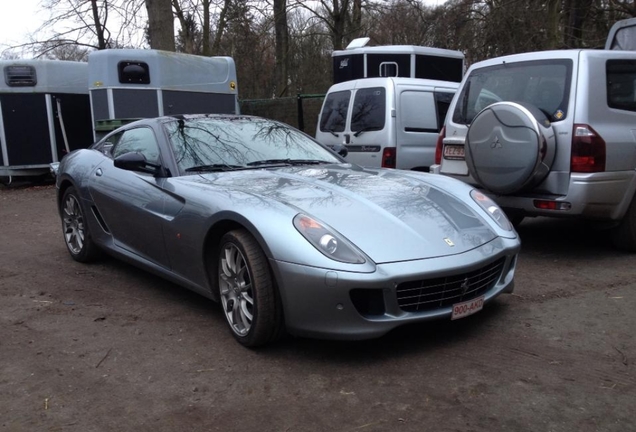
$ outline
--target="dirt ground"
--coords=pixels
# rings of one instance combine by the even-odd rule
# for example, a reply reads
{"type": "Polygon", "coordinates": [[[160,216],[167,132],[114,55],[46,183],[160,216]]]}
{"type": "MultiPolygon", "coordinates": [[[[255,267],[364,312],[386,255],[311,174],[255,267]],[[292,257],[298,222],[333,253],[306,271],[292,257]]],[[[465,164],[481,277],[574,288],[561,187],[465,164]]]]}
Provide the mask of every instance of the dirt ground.
{"type": "Polygon", "coordinates": [[[90,266],[73,262],[64,247],[52,186],[34,187],[0,188],[0,431],[463,431],[551,432],[636,431],[636,256],[615,251],[603,235],[582,224],[544,219],[524,221],[518,230],[524,242],[517,273],[515,295],[503,295],[481,312],[466,319],[405,327],[377,340],[352,343],[289,338],[267,349],[245,350],[232,339],[218,305],[149,274],[108,258],[90,266]]]}

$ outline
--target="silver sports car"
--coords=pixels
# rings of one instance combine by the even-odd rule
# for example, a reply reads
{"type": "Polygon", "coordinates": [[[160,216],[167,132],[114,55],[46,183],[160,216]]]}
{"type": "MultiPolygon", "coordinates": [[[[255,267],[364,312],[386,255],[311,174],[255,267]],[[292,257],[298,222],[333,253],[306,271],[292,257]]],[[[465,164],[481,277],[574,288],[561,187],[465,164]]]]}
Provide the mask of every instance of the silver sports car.
{"type": "Polygon", "coordinates": [[[515,231],[496,203],[466,184],[447,177],[389,169],[366,169],[349,163],[308,136],[284,124],[262,118],[243,116],[192,115],[140,120],[116,130],[91,147],[68,154],[60,163],[56,180],[59,207],[65,243],[73,259],[88,263],[104,251],[220,302],[232,334],[244,346],[258,346],[273,341],[285,333],[304,336],[349,339],[375,338],[400,325],[433,319],[456,319],[475,313],[502,292],[512,292],[516,258],[521,244],[515,231]]]}

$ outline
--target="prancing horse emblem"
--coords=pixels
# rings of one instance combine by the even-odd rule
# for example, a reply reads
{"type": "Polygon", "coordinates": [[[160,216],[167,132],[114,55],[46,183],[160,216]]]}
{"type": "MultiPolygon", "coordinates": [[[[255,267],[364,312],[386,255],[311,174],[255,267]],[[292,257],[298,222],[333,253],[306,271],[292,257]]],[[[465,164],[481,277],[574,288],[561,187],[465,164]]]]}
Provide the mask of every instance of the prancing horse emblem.
{"type": "Polygon", "coordinates": [[[495,148],[502,148],[502,144],[500,142],[498,137],[496,136],[494,140],[492,142],[490,146],[494,149],[495,148]]]}
{"type": "Polygon", "coordinates": [[[460,287],[461,293],[461,295],[465,295],[468,291],[470,287],[468,278],[465,278],[460,287]]]}

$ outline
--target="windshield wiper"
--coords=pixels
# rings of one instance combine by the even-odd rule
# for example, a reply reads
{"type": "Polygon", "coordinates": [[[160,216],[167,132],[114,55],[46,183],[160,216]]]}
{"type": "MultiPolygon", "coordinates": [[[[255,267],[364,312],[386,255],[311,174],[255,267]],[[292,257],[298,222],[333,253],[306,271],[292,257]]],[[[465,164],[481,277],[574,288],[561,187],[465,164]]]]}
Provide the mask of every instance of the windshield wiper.
{"type": "Polygon", "coordinates": [[[333,162],[321,160],[295,159],[268,159],[264,160],[250,162],[245,165],[250,166],[275,165],[307,165],[328,164],[333,162]]]}
{"type": "Polygon", "coordinates": [[[191,167],[184,170],[187,172],[212,172],[229,171],[239,169],[244,169],[246,166],[241,165],[217,164],[211,164],[207,165],[202,165],[191,167]]]}
{"type": "Polygon", "coordinates": [[[339,134],[336,133],[334,129],[326,129],[324,130],[332,134],[333,136],[338,137],[339,137],[339,134]]]}
{"type": "Polygon", "coordinates": [[[367,126],[357,131],[352,135],[355,137],[357,137],[364,132],[368,131],[377,130],[381,130],[376,126],[367,126]]]}

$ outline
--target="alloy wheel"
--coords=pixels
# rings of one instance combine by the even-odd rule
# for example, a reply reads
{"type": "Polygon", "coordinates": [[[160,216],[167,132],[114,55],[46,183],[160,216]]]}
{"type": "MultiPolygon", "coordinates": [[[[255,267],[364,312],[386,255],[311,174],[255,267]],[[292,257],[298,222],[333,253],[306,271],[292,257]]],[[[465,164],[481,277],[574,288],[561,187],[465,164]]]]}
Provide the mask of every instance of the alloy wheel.
{"type": "Polygon", "coordinates": [[[227,243],[223,248],[220,258],[219,273],[219,281],[222,306],[229,324],[234,332],[239,336],[244,336],[248,334],[252,325],[254,310],[254,304],[252,288],[252,278],[244,256],[237,246],[232,243],[227,243]]]}
{"type": "Polygon", "coordinates": [[[68,195],[64,204],[63,213],[63,224],[65,241],[72,254],[79,254],[82,250],[84,246],[85,238],[84,218],[77,198],[73,195],[68,195]]]}

